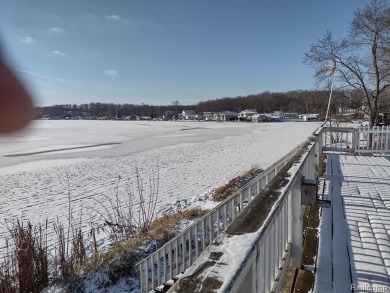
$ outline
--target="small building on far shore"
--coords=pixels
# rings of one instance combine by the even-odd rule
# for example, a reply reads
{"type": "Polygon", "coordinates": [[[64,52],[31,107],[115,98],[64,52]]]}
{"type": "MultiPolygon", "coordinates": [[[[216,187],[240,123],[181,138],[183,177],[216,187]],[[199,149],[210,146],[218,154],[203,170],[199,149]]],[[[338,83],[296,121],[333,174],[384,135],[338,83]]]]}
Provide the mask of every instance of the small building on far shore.
{"type": "Polygon", "coordinates": [[[165,111],[163,116],[163,120],[165,120],[165,121],[174,119],[175,115],[175,112],[173,111],[165,111]]]}
{"type": "Polygon", "coordinates": [[[302,114],[301,116],[300,114],[300,119],[304,121],[318,121],[319,119],[319,114],[302,114]]]}
{"type": "Polygon", "coordinates": [[[258,113],[256,109],[246,109],[242,111],[238,114],[238,120],[243,121],[252,121],[252,116],[258,113]]]}
{"type": "Polygon", "coordinates": [[[198,117],[197,116],[194,110],[183,110],[181,114],[182,119],[187,120],[194,120],[198,117]]]}
{"type": "Polygon", "coordinates": [[[284,113],[284,121],[298,121],[299,119],[299,114],[295,112],[291,112],[289,113],[284,113]]]}
{"type": "Polygon", "coordinates": [[[223,112],[215,113],[215,120],[220,121],[232,121],[237,120],[238,114],[237,112],[227,111],[221,111],[223,112]]]}

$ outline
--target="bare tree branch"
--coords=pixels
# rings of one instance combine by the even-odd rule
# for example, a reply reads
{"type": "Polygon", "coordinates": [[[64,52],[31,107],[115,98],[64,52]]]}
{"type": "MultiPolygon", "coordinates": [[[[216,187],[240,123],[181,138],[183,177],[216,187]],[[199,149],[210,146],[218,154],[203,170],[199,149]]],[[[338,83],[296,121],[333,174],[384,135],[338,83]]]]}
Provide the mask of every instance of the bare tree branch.
{"type": "Polygon", "coordinates": [[[379,112],[379,105],[384,103],[386,91],[390,86],[390,6],[387,0],[372,0],[364,9],[356,11],[352,20],[349,34],[344,38],[337,41],[333,39],[330,31],[327,31],[321,39],[316,43],[312,44],[309,50],[304,57],[303,62],[311,67],[315,68],[315,77],[318,83],[327,81],[331,64],[335,64],[337,68],[337,78],[338,86],[345,89],[354,90],[363,93],[370,118],[370,125],[374,125],[378,122],[379,112]]]}

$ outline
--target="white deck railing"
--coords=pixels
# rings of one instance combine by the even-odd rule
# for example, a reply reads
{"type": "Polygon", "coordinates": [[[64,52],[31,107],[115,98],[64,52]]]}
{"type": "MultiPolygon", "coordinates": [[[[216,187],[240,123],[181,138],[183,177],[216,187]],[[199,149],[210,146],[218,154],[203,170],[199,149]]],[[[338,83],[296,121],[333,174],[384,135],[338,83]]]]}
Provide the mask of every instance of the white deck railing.
{"type": "Polygon", "coordinates": [[[359,152],[390,152],[390,126],[383,126],[381,127],[360,127],[358,130],[358,136],[359,134],[358,140],[359,142],[357,150],[359,152]]]}
{"type": "Polygon", "coordinates": [[[318,136],[320,145],[321,145],[323,151],[335,151],[350,152],[356,150],[358,143],[358,130],[354,128],[336,127],[326,127],[321,129],[318,136]]]}
{"type": "Polygon", "coordinates": [[[224,291],[229,292],[280,292],[283,281],[289,265],[301,268],[303,235],[303,207],[301,201],[302,178],[303,176],[307,179],[316,179],[316,159],[318,150],[315,144],[310,146],[308,152],[304,154],[300,162],[297,162],[298,167],[289,179],[289,182],[284,189],[278,200],[274,205],[275,208],[271,211],[262,227],[259,229],[259,233],[252,248],[247,253],[235,274],[224,286],[224,291]]]}
{"type": "MultiPolygon", "coordinates": [[[[178,275],[190,267],[199,256],[221,232],[225,231],[237,216],[261,191],[274,177],[291,159],[302,147],[306,142],[301,144],[256,177],[230,197],[221,203],[211,211],[179,235],[168,242],[155,252],[143,260],[139,264],[140,272],[141,292],[148,292],[178,275]]],[[[281,256],[282,252],[277,254],[281,256]]],[[[286,225],[281,223],[278,225],[286,225]]]]}
{"type": "Polygon", "coordinates": [[[351,152],[367,153],[368,152],[390,152],[390,126],[383,126],[381,127],[361,127],[357,128],[335,127],[323,127],[319,133],[319,141],[324,151],[351,152]]]}

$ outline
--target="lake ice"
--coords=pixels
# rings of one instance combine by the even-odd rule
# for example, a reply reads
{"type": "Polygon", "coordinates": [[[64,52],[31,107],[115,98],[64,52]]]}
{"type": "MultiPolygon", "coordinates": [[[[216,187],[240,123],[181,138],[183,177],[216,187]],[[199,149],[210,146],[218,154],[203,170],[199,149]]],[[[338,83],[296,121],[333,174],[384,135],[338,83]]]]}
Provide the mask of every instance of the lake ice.
{"type": "MultiPolygon", "coordinates": [[[[6,136],[0,136],[0,211],[1,215],[0,234],[0,255],[4,253],[4,239],[6,234],[5,219],[11,221],[17,218],[34,223],[59,220],[66,224],[68,220],[69,198],[73,215],[81,220],[84,231],[90,230],[90,221],[99,221],[96,214],[104,214],[104,205],[118,193],[119,201],[125,200],[127,196],[127,180],[131,181],[135,180],[135,166],[144,180],[148,180],[150,172],[159,172],[159,193],[156,211],[162,214],[178,208],[197,206],[209,207],[213,205],[206,198],[213,189],[226,183],[232,178],[239,175],[254,166],[265,169],[307,138],[321,123],[290,122],[280,123],[199,122],[129,121],[48,121],[36,121],[24,132],[6,136]]],[[[107,236],[103,233],[98,236],[100,243],[105,243],[107,236]]],[[[52,241],[53,230],[50,225],[49,241],[52,241]]]]}

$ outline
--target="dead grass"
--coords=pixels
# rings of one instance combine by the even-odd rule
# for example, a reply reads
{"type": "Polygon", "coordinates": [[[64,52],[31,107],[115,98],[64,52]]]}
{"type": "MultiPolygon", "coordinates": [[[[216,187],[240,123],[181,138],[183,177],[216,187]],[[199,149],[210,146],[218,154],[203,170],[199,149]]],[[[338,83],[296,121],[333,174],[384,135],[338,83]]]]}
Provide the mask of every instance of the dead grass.
{"type": "Polygon", "coordinates": [[[135,265],[141,258],[146,257],[145,252],[140,254],[140,248],[147,245],[154,240],[158,248],[171,239],[178,233],[177,226],[184,219],[190,220],[204,215],[209,211],[198,208],[193,208],[164,216],[155,220],[151,223],[148,231],[141,231],[134,235],[131,239],[114,243],[111,249],[104,253],[95,252],[90,258],[86,258],[85,239],[79,228],[72,231],[69,247],[65,229],[59,222],[56,227],[57,240],[56,255],[50,260],[47,251],[47,224],[34,226],[29,222],[25,225],[18,221],[10,227],[10,231],[15,247],[8,258],[5,258],[0,267],[0,292],[39,292],[53,282],[67,282],[66,288],[73,292],[81,286],[79,281],[89,273],[103,268],[108,274],[107,280],[101,281],[100,287],[105,288],[113,285],[124,276],[136,276],[139,270],[135,265]],[[49,272],[48,267],[49,262],[55,264],[55,271],[49,272]]]}
{"type": "Polygon", "coordinates": [[[47,225],[39,225],[35,227],[29,222],[25,225],[18,220],[9,227],[9,231],[11,235],[14,244],[10,250],[11,254],[5,261],[0,268],[0,292],[11,292],[30,293],[39,292],[47,286],[49,282],[48,260],[46,236],[47,229],[47,225]]]}
{"type": "Polygon", "coordinates": [[[159,247],[177,235],[176,227],[182,220],[187,219],[189,220],[200,217],[206,214],[209,211],[198,208],[193,208],[184,211],[180,211],[174,214],[164,216],[155,220],[151,223],[148,231],[146,232],[142,231],[138,233],[131,239],[114,243],[110,250],[105,253],[97,253],[87,262],[82,266],[80,266],[79,271],[84,273],[93,271],[115,261],[119,260],[124,255],[135,252],[141,247],[146,245],[152,241],[156,241],[159,247]]]}
{"type": "Polygon", "coordinates": [[[0,292],[16,292],[16,289],[15,284],[17,283],[16,281],[16,277],[13,273],[9,271],[10,267],[7,265],[3,265],[0,269],[0,292]]]}
{"type": "Polygon", "coordinates": [[[230,196],[235,192],[241,187],[243,186],[263,171],[264,170],[254,167],[253,167],[242,175],[236,177],[232,179],[225,185],[218,188],[213,192],[212,199],[213,201],[218,202],[222,201],[230,196]]]}

